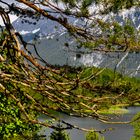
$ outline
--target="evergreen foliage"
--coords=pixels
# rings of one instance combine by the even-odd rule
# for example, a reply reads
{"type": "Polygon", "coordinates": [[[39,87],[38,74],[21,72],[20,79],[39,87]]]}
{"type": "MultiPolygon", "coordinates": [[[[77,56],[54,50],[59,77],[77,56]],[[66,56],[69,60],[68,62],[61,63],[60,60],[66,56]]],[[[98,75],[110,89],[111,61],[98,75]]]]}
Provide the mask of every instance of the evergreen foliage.
{"type": "Polygon", "coordinates": [[[57,130],[59,131],[54,131],[51,133],[50,140],[70,140],[69,135],[63,130],[57,130]]]}
{"type": "Polygon", "coordinates": [[[92,131],[88,132],[86,136],[86,140],[104,140],[104,137],[100,136],[99,133],[95,132],[94,131],[93,129],[92,131]]]}

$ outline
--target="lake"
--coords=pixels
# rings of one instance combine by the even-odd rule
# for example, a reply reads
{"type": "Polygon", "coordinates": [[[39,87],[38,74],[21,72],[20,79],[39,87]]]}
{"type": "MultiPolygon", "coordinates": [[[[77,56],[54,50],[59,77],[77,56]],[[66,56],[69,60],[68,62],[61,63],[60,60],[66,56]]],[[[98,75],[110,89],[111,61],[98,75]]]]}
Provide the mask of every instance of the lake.
{"type": "MultiPolygon", "coordinates": [[[[59,117],[69,123],[76,125],[80,127],[82,127],[90,129],[90,128],[94,128],[98,130],[108,129],[109,128],[113,128],[113,130],[112,131],[108,131],[103,134],[102,134],[105,138],[105,140],[130,140],[133,135],[133,127],[129,124],[106,124],[93,119],[87,118],[79,118],[68,116],[63,114],[59,114],[59,117]]],[[[140,107],[128,107],[129,113],[117,116],[117,119],[113,119],[116,121],[128,121],[132,119],[134,115],[140,111],[140,107]]],[[[73,129],[71,130],[68,131],[68,132],[70,135],[71,140],[85,140],[85,137],[86,133],[82,131],[73,129]]],[[[51,130],[47,128],[46,128],[41,131],[45,133],[44,134],[48,136],[53,131],[51,130]]],[[[44,120],[48,118],[44,116],[43,116],[42,115],[39,119],[43,121],[44,120]]]]}

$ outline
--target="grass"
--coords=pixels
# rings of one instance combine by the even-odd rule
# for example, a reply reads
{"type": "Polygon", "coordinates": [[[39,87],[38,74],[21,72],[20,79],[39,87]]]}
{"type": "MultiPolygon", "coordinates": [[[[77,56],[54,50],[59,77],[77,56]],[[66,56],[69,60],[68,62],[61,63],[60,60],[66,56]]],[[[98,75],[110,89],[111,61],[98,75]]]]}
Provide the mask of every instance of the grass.
{"type": "Polygon", "coordinates": [[[103,109],[99,111],[98,112],[98,113],[103,114],[124,114],[129,113],[129,110],[126,109],[122,107],[114,106],[112,106],[108,109],[103,109]]]}

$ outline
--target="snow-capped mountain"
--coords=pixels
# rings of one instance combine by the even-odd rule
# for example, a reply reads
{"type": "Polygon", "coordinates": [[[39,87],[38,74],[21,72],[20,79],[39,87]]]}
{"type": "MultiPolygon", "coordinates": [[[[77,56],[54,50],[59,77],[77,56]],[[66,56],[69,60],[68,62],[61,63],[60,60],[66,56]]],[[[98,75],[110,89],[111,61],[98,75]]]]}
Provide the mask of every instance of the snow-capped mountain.
{"type": "MultiPolygon", "coordinates": [[[[26,41],[30,41],[37,38],[36,44],[38,49],[38,50],[43,58],[46,58],[49,63],[54,64],[63,65],[67,64],[76,66],[79,65],[86,65],[90,66],[91,65],[98,66],[102,61],[102,59],[101,54],[97,53],[91,53],[83,55],[79,53],[80,57],[76,57],[79,55],[76,52],[80,50],[75,50],[75,47],[76,45],[73,39],[67,34],[65,29],[60,25],[56,22],[50,20],[46,18],[41,17],[37,22],[36,19],[25,17],[21,18],[18,18],[15,22],[14,20],[13,25],[18,32],[23,35],[23,36],[26,41]],[[65,42],[66,44],[68,42],[70,46],[70,49],[65,46],[65,42]]],[[[78,24],[79,21],[74,19],[75,18],[70,18],[69,21],[75,24],[78,24]]]]}
{"type": "MultiPolygon", "coordinates": [[[[19,18],[13,22],[13,24],[16,30],[25,36],[25,35],[30,34],[35,34],[41,36],[39,37],[45,36],[49,36],[51,34],[56,33],[60,33],[64,32],[64,28],[57,23],[48,19],[44,17],[42,17],[36,21],[36,19],[34,18],[30,18],[26,17],[22,16],[24,17],[19,18]]],[[[103,18],[105,20],[111,20],[112,16],[113,17],[121,24],[125,24],[126,20],[126,18],[130,18],[129,19],[132,23],[134,27],[138,30],[140,30],[140,8],[136,7],[134,7],[128,10],[124,10],[122,11],[118,14],[114,14],[112,13],[108,15],[104,16],[100,16],[100,18],[103,18]]],[[[69,21],[74,23],[75,21],[75,24],[80,22],[80,25],[82,21],[81,20],[79,21],[71,17],[70,19],[69,17],[69,21]]]]}
{"type": "Polygon", "coordinates": [[[22,17],[20,18],[19,18],[15,21],[12,23],[16,30],[17,31],[21,33],[26,40],[27,38],[27,41],[32,40],[33,40],[35,36],[42,37],[48,37],[52,38],[52,36],[50,35],[56,34],[62,32],[62,27],[60,30],[60,25],[59,25],[56,23],[46,18],[41,17],[43,18],[41,18],[36,20],[37,19],[34,19],[26,17],[22,17]]]}
{"type": "MultiPolygon", "coordinates": [[[[26,41],[30,41],[36,38],[37,40],[36,44],[41,56],[46,59],[49,63],[54,64],[63,65],[67,64],[77,66],[77,65],[98,66],[104,66],[104,63],[110,67],[119,69],[123,69],[122,66],[126,66],[127,71],[125,72],[131,73],[132,76],[140,75],[139,71],[140,67],[139,61],[138,61],[140,57],[132,58],[132,54],[116,54],[110,57],[109,58],[110,54],[109,55],[103,54],[99,52],[95,52],[86,54],[80,54],[76,52],[75,47],[76,45],[73,40],[66,32],[64,28],[56,22],[55,22],[43,17],[37,20],[35,18],[21,17],[16,20],[12,23],[16,30],[21,33],[26,41]],[[133,66],[133,71],[131,66],[130,70],[127,68],[131,65],[129,65],[133,60],[136,63],[133,66]],[[66,42],[68,42],[72,50],[74,50],[75,51],[70,51],[65,45],[66,42]],[[113,63],[109,65],[108,62],[112,62],[113,63]]],[[[115,15],[111,13],[112,14],[100,17],[106,20],[110,20],[113,16],[120,24],[124,25],[126,21],[126,18],[130,18],[129,19],[134,27],[138,30],[140,30],[140,8],[135,7],[128,10],[121,11],[120,13],[115,15]]],[[[82,21],[80,21],[70,17],[69,21],[75,24],[77,24],[82,21]]],[[[140,54],[136,54],[139,56],[140,54]]]]}

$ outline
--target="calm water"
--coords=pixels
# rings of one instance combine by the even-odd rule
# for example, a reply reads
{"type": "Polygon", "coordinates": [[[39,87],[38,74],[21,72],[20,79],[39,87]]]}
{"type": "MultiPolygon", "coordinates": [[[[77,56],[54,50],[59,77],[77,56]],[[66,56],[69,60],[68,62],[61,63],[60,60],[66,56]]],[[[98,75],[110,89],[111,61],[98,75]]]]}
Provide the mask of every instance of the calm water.
{"type": "MultiPolygon", "coordinates": [[[[94,128],[98,130],[101,130],[109,128],[114,128],[114,130],[110,131],[108,131],[102,135],[105,137],[105,140],[130,140],[133,135],[133,127],[131,125],[127,124],[108,124],[102,123],[98,121],[92,119],[86,118],[79,118],[71,117],[64,115],[60,114],[59,117],[72,124],[77,125],[80,127],[89,128],[94,128]]],[[[127,121],[131,120],[134,115],[140,111],[140,107],[129,107],[129,113],[127,114],[122,115],[118,116],[117,120],[120,121],[127,121]]],[[[85,140],[85,136],[86,134],[85,132],[73,129],[74,130],[69,130],[68,132],[70,135],[71,140],[85,140]]],[[[47,136],[50,135],[50,132],[53,132],[49,129],[45,129],[44,132],[47,136]]],[[[45,120],[45,116],[43,116],[39,119],[44,120],[45,120]]]]}

